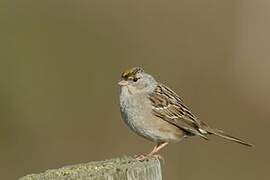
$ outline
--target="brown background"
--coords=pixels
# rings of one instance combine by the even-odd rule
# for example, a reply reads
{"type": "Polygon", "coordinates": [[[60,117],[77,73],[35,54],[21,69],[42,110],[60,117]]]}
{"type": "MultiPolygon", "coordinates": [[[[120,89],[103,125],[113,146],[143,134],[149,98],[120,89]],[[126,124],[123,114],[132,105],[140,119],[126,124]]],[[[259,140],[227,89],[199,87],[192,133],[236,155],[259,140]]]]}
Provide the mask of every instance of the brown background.
{"type": "Polygon", "coordinates": [[[159,80],[167,84],[180,94],[196,115],[213,126],[226,130],[232,134],[250,141],[256,146],[251,149],[213,137],[207,142],[195,137],[178,144],[172,144],[161,153],[166,160],[163,170],[164,179],[169,180],[179,179],[186,180],[205,179],[212,180],[236,179],[240,180],[269,179],[270,163],[269,159],[270,142],[269,144],[270,74],[270,0],[228,0],[224,1],[210,0],[146,0],[142,1],[118,0],[46,0],[42,1],[32,0],[1,1],[1,11],[0,110],[0,179],[14,179],[26,174],[78,163],[111,158],[124,155],[131,155],[149,151],[154,145],[130,132],[121,120],[118,105],[118,91],[117,82],[123,70],[132,66],[142,66],[159,80]]]}

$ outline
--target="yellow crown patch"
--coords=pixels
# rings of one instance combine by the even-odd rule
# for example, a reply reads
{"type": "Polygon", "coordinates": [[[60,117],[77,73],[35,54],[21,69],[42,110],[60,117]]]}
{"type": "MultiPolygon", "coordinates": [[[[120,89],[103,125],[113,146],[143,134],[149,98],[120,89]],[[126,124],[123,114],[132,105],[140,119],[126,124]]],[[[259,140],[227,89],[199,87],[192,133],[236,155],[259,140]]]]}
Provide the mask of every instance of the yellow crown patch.
{"type": "Polygon", "coordinates": [[[129,69],[123,72],[121,76],[122,78],[127,79],[130,77],[132,77],[136,75],[137,73],[142,72],[143,72],[143,69],[140,67],[136,67],[129,69]]]}

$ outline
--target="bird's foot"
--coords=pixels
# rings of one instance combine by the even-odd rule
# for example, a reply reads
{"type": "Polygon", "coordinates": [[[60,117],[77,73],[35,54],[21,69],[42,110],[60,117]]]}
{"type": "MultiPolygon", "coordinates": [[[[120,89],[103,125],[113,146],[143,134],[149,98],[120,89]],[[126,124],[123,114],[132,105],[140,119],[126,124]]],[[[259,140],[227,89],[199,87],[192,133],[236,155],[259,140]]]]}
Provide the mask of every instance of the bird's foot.
{"type": "Polygon", "coordinates": [[[148,155],[140,154],[142,155],[135,155],[135,159],[141,161],[143,161],[148,158],[148,155]]]}
{"type": "Polygon", "coordinates": [[[163,161],[161,162],[164,162],[164,159],[161,155],[157,154],[149,154],[145,155],[144,154],[140,155],[135,155],[135,159],[141,161],[143,161],[150,158],[155,158],[163,161]]]}

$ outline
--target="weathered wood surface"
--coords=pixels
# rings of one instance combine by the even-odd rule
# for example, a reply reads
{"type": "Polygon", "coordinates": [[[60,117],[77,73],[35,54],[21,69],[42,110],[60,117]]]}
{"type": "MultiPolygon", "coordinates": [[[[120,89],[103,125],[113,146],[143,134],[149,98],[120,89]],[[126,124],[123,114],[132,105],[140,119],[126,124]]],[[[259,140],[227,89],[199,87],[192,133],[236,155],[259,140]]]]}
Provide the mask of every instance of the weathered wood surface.
{"type": "Polygon", "coordinates": [[[43,173],[37,174],[31,174],[23,177],[18,180],[162,180],[161,171],[161,166],[159,160],[154,158],[152,159],[146,160],[142,162],[138,161],[133,158],[129,157],[124,157],[122,158],[118,158],[109,160],[93,162],[88,163],[69,166],[66,166],[59,169],[48,170],[43,173]]]}

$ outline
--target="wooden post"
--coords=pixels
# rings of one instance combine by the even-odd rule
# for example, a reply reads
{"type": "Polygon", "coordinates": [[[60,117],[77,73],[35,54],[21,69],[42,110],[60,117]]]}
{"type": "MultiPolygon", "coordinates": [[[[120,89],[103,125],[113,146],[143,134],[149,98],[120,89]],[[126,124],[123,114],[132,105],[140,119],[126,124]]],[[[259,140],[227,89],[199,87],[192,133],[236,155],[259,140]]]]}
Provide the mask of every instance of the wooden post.
{"type": "Polygon", "coordinates": [[[31,174],[23,177],[18,180],[162,180],[161,172],[161,168],[160,161],[154,158],[149,159],[142,162],[138,161],[133,158],[129,157],[124,157],[122,158],[118,158],[109,160],[93,162],[88,163],[69,166],[66,166],[59,169],[48,170],[43,173],[37,174],[31,174]]]}

